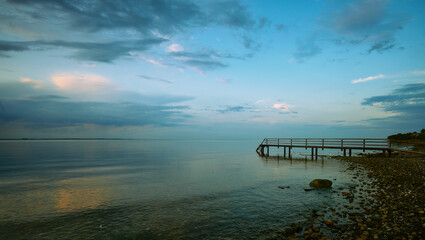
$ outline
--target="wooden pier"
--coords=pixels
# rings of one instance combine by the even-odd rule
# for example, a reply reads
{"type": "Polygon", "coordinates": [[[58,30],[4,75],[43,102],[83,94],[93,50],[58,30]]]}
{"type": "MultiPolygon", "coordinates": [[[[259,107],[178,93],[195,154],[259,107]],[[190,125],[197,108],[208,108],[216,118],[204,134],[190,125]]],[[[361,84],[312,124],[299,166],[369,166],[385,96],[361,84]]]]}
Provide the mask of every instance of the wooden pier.
{"type": "Polygon", "coordinates": [[[284,158],[286,155],[288,150],[288,157],[291,157],[291,152],[292,148],[300,148],[311,149],[311,157],[315,156],[317,159],[318,153],[318,149],[340,149],[343,153],[344,156],[347,156],[347,149],[348,151],[348,156],[351,156],[353,150],[360,150],[364,152],[368,150],[382,151],[384,156],[385,156],[387,152],[390,157],[392,151],[397,151],[397,149],[391,148],[391,143],[388,139],[370,138],[365,139],[355,138],[265,138],[261,143],[256,150],[259,154],[265,155],[265,149],[267,152],[267,156],[269,153],[269,148],[272,147],[283,148],[284,158]]]}

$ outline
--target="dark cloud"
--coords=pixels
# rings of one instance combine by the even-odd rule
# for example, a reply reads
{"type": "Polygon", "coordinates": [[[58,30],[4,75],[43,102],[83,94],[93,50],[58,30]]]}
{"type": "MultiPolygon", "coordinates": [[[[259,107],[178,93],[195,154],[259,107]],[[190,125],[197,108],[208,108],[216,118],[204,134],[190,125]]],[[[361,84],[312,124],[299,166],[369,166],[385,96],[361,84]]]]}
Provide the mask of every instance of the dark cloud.
{"type": "Polygon", "coordinates": [[[391,94],[380,96],[376,96],[367,98],[363,101],[362,105],[366,105],[383,104],[387,108],[391,107],[391,108],[395,107],[400,106],[400,107],[407,103],[410,104],[415,104],[425,102],[425,83],[416,83],[414,84],[407,84],[400,88],[394,90],[391,94]]]}
{"type": "Polygon", "coordinates": [[[0,51],[22,51],[29,50],[29,48],[27,44],[23,44],[22,42],[4,41],[1,41],[0,39],[0,51]]]}
{"type": "Polygon", "coordinates": [[[395,46],[394,41],[393,39],[388,39],[386,40],[378,41],[373,44],[368,51],[368,53],[373,53],[371,52],[375,51],[379,53],[382,53],[393,48],[395,46]]]}
{"type": "Polygon", "coordinates": [[[343,6],[343,8],[336,11],[337,13],[332,16],[329,21],[324,24],[341,38],[337,42],[357,45],[364,43],[370,45],[368,53],[372,53],[374,51],[381,53],[391,49],[396,46],[395,39],[396,32],[402,30],[404,25],[410,21],[399,14],[395,14],[389,13],[388,8],[389,0],[357,0],[343,6]]]}
{"type": "Polygon", "coordinates": [[[237,56],[232,54],[219,52],[212,50],[201,50],[203,51],[195,52],[182,51],[178,52],[169,52],[170,56],[172,56],[178,61],[188,66],[196,68],[203,71],[211,70],[219,68],[223,68],[229,65],[223,62],[222,63],[222,59],[237,59],[241,60],[250,57],[250,55],[242,56],[237,56]]]}
{"type": "Polygon", "coordinates": [[[35,100],[59,100],[70,99],[67,97],[56,95],[40,95],[38,96],[34,96],[28,97],[28,99],[35,100]]]}
{"type": "Polygon", "coordinates": [[[0,113],[0,121],[8,123],[13,122],[22,123],[29,127],[36,128],[45,128],[74,126],[84,124],[92,124],[104,126],[142,126],[146,125],[167,126],[175,125],[181,123],[184,118],[181,110],[188,107],[182,106],[175,107],[165,106],[151,106],[128,102],[124,103],[88,102],[56,101],[54,100],[0,100],[3,107],[0,113]]]}
{"type": "Polygon", "coordinates": [[[202,51],[194,52],[183,51],[175,52],[170,52],[170,55],[176,57],[183,57],[201,59],[214,59],[220,58],[237,59],[242,60],[252,56],[251,55],[239,56],[229,53],[219,52],[212,50],[200,50],[202,51]]]}
{"type": "Polygon", "coordinates": [[[165,39],[157,38],[155,39],[148,39],[132,41],[118,41],[102,43],[88,42],[57,41],[34,41],[12,42],[4,41],[0,42],[0,51],[16,51],[16,49],[28,50],[32,48],[43,47],[62,47],[77,50],[71,57],[80,60],[102,62],[108,63],[112,62],[118,58],[124,56],[129,56],[131,51],[142,51],[146,50],[152,46],[166,41],[165,39]],[[7,47],[12,46],[14,47],[7,47]]]}
{"type": "Polygon", "coordinates": [[[244,47],[247,49],[255,50],[259,50],[261,46],[262,45],[257,42],[259,41],[254,40],[252,37],[245,35],[242,38],[244,47]]]}
{"type": "MultiPolygon", "coordinates": [[[[73,126],[87,124],[92,124],[106,126],[142,126],[146,125],[167,126],[175,125],[183,123],[189,116],[183,112],[189,106],[168,106],[168,104],[173,104],[191,99],[192,97],[168,95],[155,95],[147,96],[132,92],[111,91],[108,95],[108,101],[87,101],[75,100],[67,96],[63,96],[61,91],[56,89],[34,88],[31,84],[15,82],[0,83],[0,124],[9,123],[16,123],[23,124],[27,127],[36,128],[48,128],[73,126]]],[[[78,100],[85,97],[78,95],[78,100]]]]}
{"type": "Polygon", "coordinates": [[[185,61],[186,64],[192,67],[199,68],[197,69],[204,70],[214,70],[212,69],[227,67],[228,65],[223,63],[219,61],[213,60],[204,60],[193,59],[185,61]]]}
{"type": "MultiPolygon", "coordinates": [[[[26,51],[38,46],[44,47],[67,48],[76,50],[71,57],[80,60],[110,63],[122,56],[128,56],[131,51],[143,51],[153,46],[157,46],[169,37],[179,33],[187,33],[197,28],[214,27],[221,27],[239,30],[237,36],[241,38],[243,45],[249,49],[255,50],[259,44],[253,37],[246,36],[260,30],[271,24],[267,18],[255,19],[244,4],[237,0],[199,1],[169,0],[149,0],[129,1],[95,0],[91,1],[81,0],[70,1],[64,0],[49,1],[45,0],[0,0],[0,4],[6,7],[6,12],[0,12],[0,29],[10,34],[36,40],[19,42],[4,41],[0,42],[0,57],[10,57],[6,52],[15,51],[26,51]],[[122,39],[119,41],[113,41],[109,39],[122,39]],[[34,23],[29,26],[28,21],[34,23]]],[[[210,69],[227,65],[216,59],[192,59],[192,63],[199,65],[197,67],[206,66],[210,69]],[[207,62],[212,62],[208,66],[207,62]]],[[[217,55],[218,58],[228,58],[225,56],[217,55]]]]}
{"type": "Polygon", "coordinates": [[[275,26],[276,30],[281,31],[285,30],[287,27],[283,24],[276,24],[275,26]]]}
{"type": "Polygon", "coordinates": [[[191,19],[196,19],[202,17],[199,7],[193,3],[185,1],[152,0],[130,1],[113,1],[109,0],[103,1],[97,0],[93,1],[77,0],[73,1],[61,0],[52,1],[40,0],[29,1],[21,0],[9,0],[6,2],[30,8],[25,12],[29,15],[35,13],[46,18],[55,18],[66,23],[71,28],[78,31],[96,32],[101,30],[126,29],[133,29],[144,34],[150,35],[151,31],[155,30],[165,34],[180,30],[187,25],[196,24],[195,20],[192,24],[191,19]],[[51,10],[47,13],[45,9],[51,10]]]}
{"type": "Polygon", "coordinates": [[[257,27],[259,29],[261,29],[268,25],[272,24],[271,23],[267,18],[264,17],[260,19],[257,27]]]}
{"type": "Polygon", "coordinates": [[[227,107],[223,109],[217,110],[216,111],[221,113],[234,112],[243,112],[249,109],[250,109],[250,108],[242,106],[227,106],[227,107]]]}
{"type": "Polygon", "coordinates": [[[170,84],[172,84],[172,81],[167,80],[160,78],[152,77],[144,75],[139,75],[139,77],[144,79],[156,81],[165,83],[170,84]]]}
{"type": "Polygon", "coordinates": [[[36,0],[32,1],[18,0],[7,0],[7,3],[26,7],[25,12],[21,11],[21,14],[25,14],[31,16],[38,16],[38,18],[55,18],[66,23],[71,28],[78,31],[96,32],[102,30],[127,29],[131,29],[150,36],[154,32],[158,32],[162,34],[171,34],[179,31],[183,31],[188,27],[202,27],[210,25],[219,25],[224,27],[249,29],[253,27],[256,22],[248,11],[246,7],[236,0],[224,1],[197,2],[178,0],[149,0],[129,1],[95,0],[91,1],[79,0],[72,1],[62,0],[51,1],[45,0],[36,0]],[[44,11],[49,8],[48,12],[44,11]]]}
{"type": "Polygon", "coordinates": [[[221,25],[227,26],[233,28],[240,28],[251,29],[255,25],[255,21],[252,16],[248,11],[246,6],[242,5],[236,0],[219,0],[217,1],[212,1],[206,6],[208,10],[206,15],[204,15],[208,17],[204,21],[206,20],[221,25]]]}
{"type": "Polygon", "coordinates": [[[387,126],[397,126],[399,127],[407,124],[412,127],[423,128],[423,124],[425,117],[425,83],[416,83],[414,84],[408,84],[396,89],[391,93],[387,95],[377,96],[366,98],[361,105],[377,106],[385,110],[385,111],[397,113],[397,115],[393,117],[369,119],[366,121],[377,124],[383,124],[387,126]]]}
{"type": "Polygon", "coordinates": [[[322,52],[322,48],[317,45],[315,37],[310,37],[310,38],[304,41],[297,41],[297,46],[296,50],[293,55],[296,62],[301,63],[306,62],[304,61],[322,52]]]}

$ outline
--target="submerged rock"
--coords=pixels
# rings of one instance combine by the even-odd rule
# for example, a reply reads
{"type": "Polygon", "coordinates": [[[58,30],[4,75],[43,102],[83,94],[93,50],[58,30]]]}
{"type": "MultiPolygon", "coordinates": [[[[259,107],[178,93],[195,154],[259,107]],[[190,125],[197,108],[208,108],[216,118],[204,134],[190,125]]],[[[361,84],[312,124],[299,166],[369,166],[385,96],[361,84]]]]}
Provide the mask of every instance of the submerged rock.
{"type": "Polygon", "coordinates": [[[325,179],[316,179],[312,181],[311,181],[309,185],[312,187],[319,188],[330,188],[332,185],[332,181],[325,179]]]}

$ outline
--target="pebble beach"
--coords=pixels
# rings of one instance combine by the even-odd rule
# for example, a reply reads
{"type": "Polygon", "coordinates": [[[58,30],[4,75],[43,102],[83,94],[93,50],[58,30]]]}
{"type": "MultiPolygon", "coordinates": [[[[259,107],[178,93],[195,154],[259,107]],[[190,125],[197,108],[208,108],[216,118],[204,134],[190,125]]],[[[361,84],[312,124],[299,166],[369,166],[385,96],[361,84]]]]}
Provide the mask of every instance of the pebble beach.
{"type": "Polygon", "coordinates": [[[345,199],[345,203],[338,206],[325,206],[312,211],[311,218],[308,222],[293,224],[275,237],[279,239],[407,239],[425,239],[425,157],[416,157],[404,155],[397,155],[390,158],[377,154],[367,154],[355,157],[337,157],[348,165],[346,171],[352,175],[356,185],[347,189],[331,189],[334,193],[345,199]]]}

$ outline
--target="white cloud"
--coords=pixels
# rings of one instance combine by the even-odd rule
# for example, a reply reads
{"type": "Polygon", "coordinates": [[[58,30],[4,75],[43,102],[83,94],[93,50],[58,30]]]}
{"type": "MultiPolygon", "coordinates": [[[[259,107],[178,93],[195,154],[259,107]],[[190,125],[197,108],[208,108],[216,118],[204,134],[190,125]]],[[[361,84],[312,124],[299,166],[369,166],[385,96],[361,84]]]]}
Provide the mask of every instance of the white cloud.
{"type": "Polygon", "coordinates": [[[268,99],[262,99],[258,100],[254,103],[259,104],[264,103],[270,100],[268,99]]]}
{"type": "Polygon", "coordinates": [[[385,77],[386,76],[382,74],[378,74],[380,75],[367,77],[365,78],[361,78],[354,80],[350,81],[353,83],[351,84],[355,84],[357,83],[369,81],[377,79],[380,79],[385,77]]]}
{"type": "Polygon", "coordinates": [[[216,82],[217,81],[223,84],[228,84],[232,81],[230,79],[224,78],[216,78],[216,82]]]}
{"type": "Polygon", "coordinates": [[[156,60],[151,58],[147,58],[142,56],[141,58],[146,61],[152,64],[159,66],[165,67],[166,65],[156,60]]]}
{"type": "Polygon", "coordinates": [[[173,43],[175,44],[171,44],[169,47],[168,45],[167,52],[180,52],[184,51],[184,47],[180,46],[182,45],[177,44],[173,43]]]}
{"type": "Polygon", "coordinates": [[[291,107],[293,107],[289,105],[284,103],[275,103],[274,105],[273,103],[273,108],[286,112],[289,112],[291,107]]]}
{"type": "Polygon", "coordinates": [[[411,74],[413,75],[420,76],[425,75],[425,70],[419,70],[417,71],[412,71],[411,74]]]}

